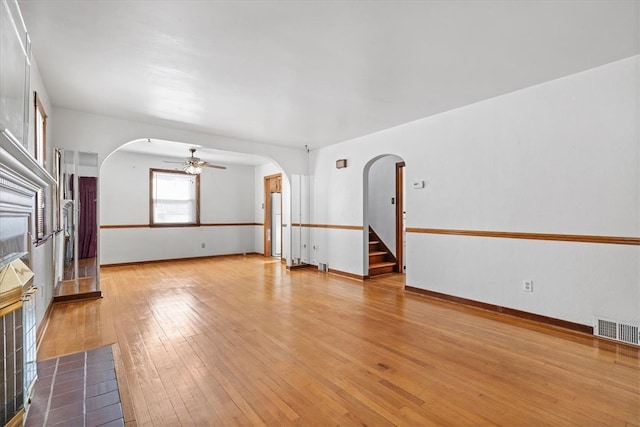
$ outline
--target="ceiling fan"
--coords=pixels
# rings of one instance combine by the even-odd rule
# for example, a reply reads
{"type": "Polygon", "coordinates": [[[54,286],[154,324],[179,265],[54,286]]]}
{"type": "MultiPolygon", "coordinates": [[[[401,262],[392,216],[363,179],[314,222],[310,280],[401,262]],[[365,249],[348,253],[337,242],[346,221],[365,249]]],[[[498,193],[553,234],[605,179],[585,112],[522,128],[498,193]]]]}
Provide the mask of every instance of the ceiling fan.
{"type": "Polygon", "coordinates": [[[187,174],[197,175],[201,173],[203,167],[206,167],[220,169],[226,169],[226,167],[212,164],[202,160],[194,155],[197,149],[193,148],[190,148],[191,156],[184,159],[184,161],[163,161],[166,163],[178,163],[183,165],[183,169],[187,174]]]}

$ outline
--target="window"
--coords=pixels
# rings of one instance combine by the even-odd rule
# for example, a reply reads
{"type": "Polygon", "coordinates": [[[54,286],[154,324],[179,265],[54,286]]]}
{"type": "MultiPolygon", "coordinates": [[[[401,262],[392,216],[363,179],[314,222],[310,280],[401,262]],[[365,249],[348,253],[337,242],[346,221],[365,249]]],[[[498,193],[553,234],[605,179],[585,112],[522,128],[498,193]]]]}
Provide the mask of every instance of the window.
{"type": "Polygon", "coordinates": [[[150,226],[196,226],[200,224],[200,202],[199,198],[200,176],[186,174],[186,172],[150,169],[150,226]]]}
{"type": "MultiPolygon", "coordinates": [[[[34,91],[35,112],[34,116],[35,120],[34,138],[35,142],[35,158],[40,165],[46,168],[46,138],[47,116],[45,112],[44,107],[37,94],[34,91]]],[[[47,226],[45,217],[46,213],[46,194],[43,188],[36,192],[36,210],[35,214],[36,226],[36,240],[44,239],[47,226]]]]}
{"type": "Polygon", "coordinates": [[[46,136],[47,116],[45,112],[44,107],[36,92],[34,92],[35,106],[35,155],[36,159],[40,165],[46,168],[46,136]]]}

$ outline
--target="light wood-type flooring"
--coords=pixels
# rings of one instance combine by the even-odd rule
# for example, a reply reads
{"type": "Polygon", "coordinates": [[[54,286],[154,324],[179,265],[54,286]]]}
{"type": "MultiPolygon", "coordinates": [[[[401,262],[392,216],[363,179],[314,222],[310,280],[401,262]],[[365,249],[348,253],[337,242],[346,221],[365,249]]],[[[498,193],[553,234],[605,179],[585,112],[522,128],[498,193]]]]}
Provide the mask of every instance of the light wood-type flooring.
{"type": "Polygon", "coordinates": [[[388,276],[365,283],[307,269],[287,272],[280,262],[255,255],[104,268],[100,272],[104,299],[56,304],[39,350],[39,360],[115,343],[119,383],[126,382],[123,403],[126,425],[187,426],[287,425],[308,426],[428,426],[502,425],[510,426],[640,426],[640,362],[638,349],[509,317],[404,293],[401,276],[388,276]]]}

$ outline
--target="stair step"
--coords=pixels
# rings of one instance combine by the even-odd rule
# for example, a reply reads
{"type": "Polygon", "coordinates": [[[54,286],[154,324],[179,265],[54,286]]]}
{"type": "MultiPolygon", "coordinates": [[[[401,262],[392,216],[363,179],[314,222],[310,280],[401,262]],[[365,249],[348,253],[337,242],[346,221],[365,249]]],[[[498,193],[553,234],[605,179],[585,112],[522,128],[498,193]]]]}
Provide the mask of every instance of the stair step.
{"type": "Polygon", "coordinates": [[[391,266],[391,267],[395,266],[395,262],[382,262],[378,263],[372,264],[369,265],[369,269],[375,269],[387,267],[391,266]]]}
{"type": "Polygon", "coordinates": [[[376,244],[380,243],[379,241],[375,240],[373,241],[369,241],[370,246],[372,244],[376,244]]]}
{"type": "Polygon", "coordinates": [[[369,264],[369,276],[375,276],[389,273],[393,273],[396,264],[393,262],[378,262],[380,263],[369,264]]]}
{"type": "Polygon", "coordinates": [[[388,252],[384,251],[372,251],[370,252],[369,253],[369,263],[370,265],[374,265],[378,263],[387,261],[388,252]]]}

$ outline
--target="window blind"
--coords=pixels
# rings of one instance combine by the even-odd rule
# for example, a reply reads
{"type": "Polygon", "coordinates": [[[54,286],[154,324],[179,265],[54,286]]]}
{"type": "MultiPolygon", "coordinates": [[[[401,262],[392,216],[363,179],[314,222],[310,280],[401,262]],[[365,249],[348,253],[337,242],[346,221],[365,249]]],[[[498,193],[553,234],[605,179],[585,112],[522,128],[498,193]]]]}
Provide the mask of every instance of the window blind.
{"type": "Polygon", "coordinates": [[[197,176],[189,175],[183,173],[152,171],[152,224],[196,224],[199,222],[197,205],[198,201],[197,188],[197,176]]]}
{"type": "Polygon", "coordinates": [[[36,218],[36,238],[39,239],[43,238],[45,234],[45,192],[41,189],[36,192],[36,210],[35,214],[36,218]]]}

